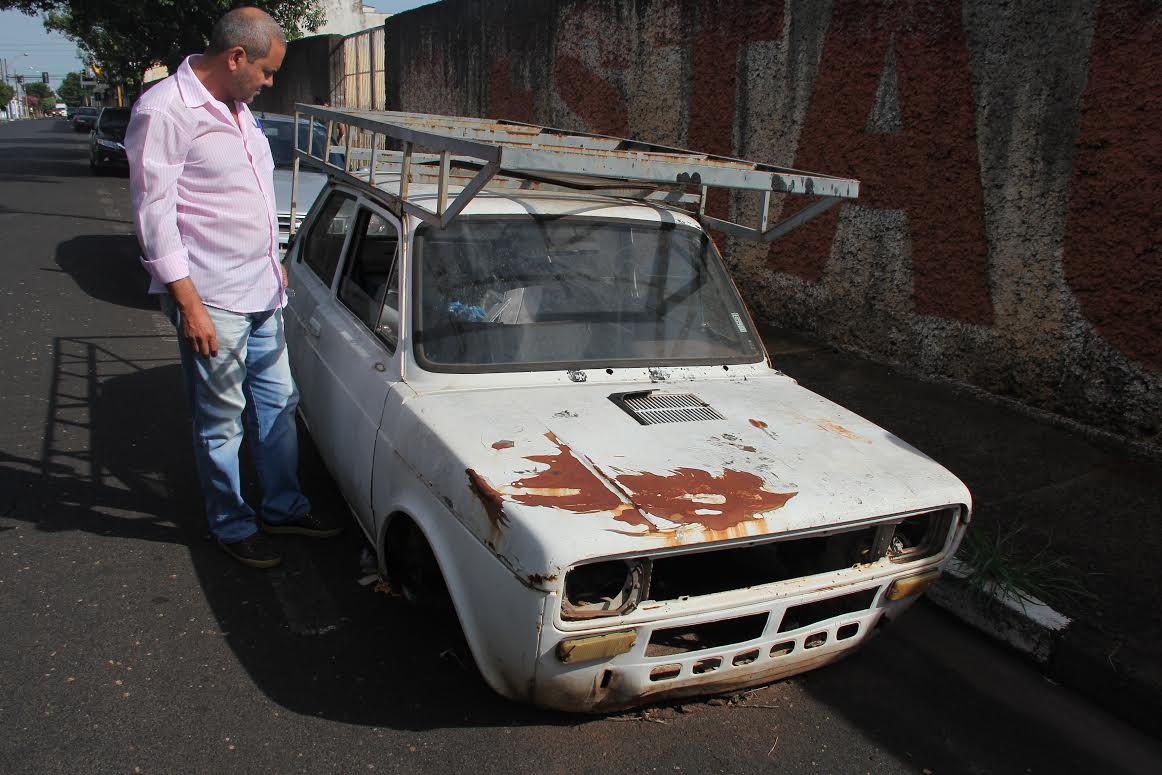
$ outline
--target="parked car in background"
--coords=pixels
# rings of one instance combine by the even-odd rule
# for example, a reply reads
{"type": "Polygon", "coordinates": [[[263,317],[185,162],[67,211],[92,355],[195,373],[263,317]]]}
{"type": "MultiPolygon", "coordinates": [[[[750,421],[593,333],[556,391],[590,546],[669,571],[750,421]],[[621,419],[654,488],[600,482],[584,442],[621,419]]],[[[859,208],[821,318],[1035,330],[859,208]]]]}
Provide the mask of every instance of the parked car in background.
{"type": "MultiPolygon", "coordinates": [[[[280,250],[285,252],[290,236],[290,218],[294,154],[294,117],[285,114],[257,113],[256,119],[269,143],[275,166],[274,185],[279,232],[280,250]]],[[[327,180],[327,175],[310,171],[305,165],[299,175],[296,208],[296,229],[327,180]]],[[[327,141],[326,128],[316,123],[314,130],[314,140],[317,150],[322,148],[327,141]]],[[[302,146],[306,146],[308,124],[300,122],[299,132],[302,146]]],[[[342,164],[343,153],[337,149],[330,154],[331,163],[342,164]]]]}
{"type": "Polygon", "coordinates": [[[75,109],[72,120],[73,130],[79,132],[92,130],[96,118],[100,109],[95,107],[79,107],[75,109]]]}
{"type": "Polygon", "coordinates": [[[96,119],[90,137],[90,148],[89,161],[91,171],[97,174],[113,168],[124,170],[128,169],[127,155],[123,144],[130,116],[130,109],[123,107],[107,107],[101,109],[96,119]]]}
{"type": "MultiPolygon", "coordinates": [[[[774,368],[714,243],[694,213],[656,201],[580,191],[526,191],[527,177],[459,199],[465,189],[455,183],[411,181],[401,203],[399,176],[384,169],[370,185],[367,172],[332,180],[321,192],[284,260],[295,295],[287,306],[286,332],[305,424],[395,589],[412,601],[450,600],[481,675],[502,696],[568,711],[603,711],[689,695],[738,690],[815,668],[847,655],[930,587],[957,548],[970,518],[971,494],[954,475],[886,430],[809,390],[774,368]],[[440,215],[444,202],[464,206],[453,219],[440,215]]],[[[471,152],[470,137],[511,131],[517,175],[583,174],[595,185],[617,163],[635,186],[649,163],[669,170],[680,152],[602,151],[617,139],[567,136],[545,160],[534,127],[434,116],[387,115],[383,123],[412,121],[413,137],[443,121],[456,152],[484,159],[494,148],[471,152]]],[[[713,176],[722,170],[695,157],[689,168],[713,176]]]]}

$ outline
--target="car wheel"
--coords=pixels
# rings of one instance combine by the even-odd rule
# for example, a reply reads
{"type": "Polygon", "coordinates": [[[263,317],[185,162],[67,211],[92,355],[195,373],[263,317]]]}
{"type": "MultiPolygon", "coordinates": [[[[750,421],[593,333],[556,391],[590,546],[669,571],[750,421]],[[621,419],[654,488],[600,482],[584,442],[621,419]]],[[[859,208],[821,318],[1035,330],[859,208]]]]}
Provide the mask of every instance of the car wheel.
{"type": "Polygon", "coordinates": [[[391,582],[407,602],[418,607],[428,608],[451,609],[451,601],[442,573],[426,537],[410,518],[398,514],[389,526],[385,542],[387,572],[391,582]]]}

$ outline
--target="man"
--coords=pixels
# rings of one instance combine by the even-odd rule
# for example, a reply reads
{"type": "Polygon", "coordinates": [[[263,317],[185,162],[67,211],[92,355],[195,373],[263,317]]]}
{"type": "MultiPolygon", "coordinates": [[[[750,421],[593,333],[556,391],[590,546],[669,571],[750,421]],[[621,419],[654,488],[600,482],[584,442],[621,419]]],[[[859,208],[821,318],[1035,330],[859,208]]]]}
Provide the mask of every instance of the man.
{"type": "Polygon", "coordinates": [[[210,528],[219,545],[236,560],[253,567],[273,568],[281,559],[264,532],[326,537],[341,532],[313,516],[297,478],[298,449],[294,413],[299,398],[290,373],[284,337],[282,309],[286,302],[286,274],[279,262],[272,159],[268,143],[247,106],[264,86],[270,86],[286,52],[285,39],[275,20],[259,9],[244,7],[229,12],[214,26],[206,53],[187,58],[175,74],[145,93],[135,105],[125,142],[130,165],[130,189],[144,266],[153,278],[151,292],[162,294],[162,306],[177,329],[192,422],[196,463],[210,528]],[[241,495],[238,457],[244,426],[263,490],[260,521],[241,495]]]}

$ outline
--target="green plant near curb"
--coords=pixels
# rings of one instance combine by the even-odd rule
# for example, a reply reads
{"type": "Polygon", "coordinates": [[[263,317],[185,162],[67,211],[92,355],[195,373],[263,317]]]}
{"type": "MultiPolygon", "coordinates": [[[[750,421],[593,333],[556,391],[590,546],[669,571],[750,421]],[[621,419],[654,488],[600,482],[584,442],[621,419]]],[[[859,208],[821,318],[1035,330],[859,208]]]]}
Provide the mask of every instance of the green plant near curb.
{"type": "Polygon", "coordinates": [[[970,569],[967,579],[970,588],[981,597],[991,601],[1006,597],[1027,602],[1052,602],[1056,600],[1093,602],[1097,597],[1087,588],[1083,575],[1068,559],[1054,550],[1049,538],[1038,548],[1030,550],[1031,540],[1021,540],[1026,527],[1020,523],[1001,526],[973,527],[968,530],[956,556],[970,569]]]}

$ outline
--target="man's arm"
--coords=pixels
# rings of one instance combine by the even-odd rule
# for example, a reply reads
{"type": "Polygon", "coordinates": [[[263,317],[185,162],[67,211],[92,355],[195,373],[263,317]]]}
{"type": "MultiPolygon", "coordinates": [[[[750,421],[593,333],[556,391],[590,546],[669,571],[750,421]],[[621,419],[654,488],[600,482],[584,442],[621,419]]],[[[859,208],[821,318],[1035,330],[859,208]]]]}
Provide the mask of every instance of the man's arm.
{"type": "Polygon", "coordinates": [[[151,110],[138,110],[133,114],[124,142],[130,166],[130,190],[137,233],[143,253],[142,264],[155,279],[168,288],[180,311],[181,333],[195,351],[205,357],[217,356],[216,330],[189,275],[189,258],[177,226],[176,183],[183,169],[190,142],[183,132],[166,114],[151,110]]]}

